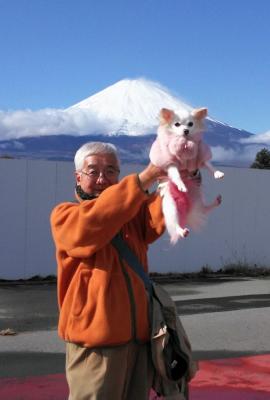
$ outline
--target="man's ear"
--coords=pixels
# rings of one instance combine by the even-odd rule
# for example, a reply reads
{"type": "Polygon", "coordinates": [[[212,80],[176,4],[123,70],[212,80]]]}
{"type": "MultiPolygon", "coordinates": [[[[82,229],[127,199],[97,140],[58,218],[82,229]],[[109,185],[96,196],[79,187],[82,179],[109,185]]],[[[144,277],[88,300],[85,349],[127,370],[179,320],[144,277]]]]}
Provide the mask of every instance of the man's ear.
{"type": "Polygon", "coordinates": [[[74,173],[77,186],[78,184],[79,186],[81,179],[81,174],[79,172],[75,171],[74,173]]]}
{"type": "Polygon", "coordinates": [[[163,124],[168,124],[173,120],[175,113],[174,115],[174,111],[164,108],[162,108],[159,115],[160,119],[160,123],[163,124]]]}
{"type": "Polygon", "coordinates": [[[200,120],[206,117],[208,112],[207,108],[199,108],[201,109],[196,109],[192,111],[192,114],[194,118],[200,120]]]}

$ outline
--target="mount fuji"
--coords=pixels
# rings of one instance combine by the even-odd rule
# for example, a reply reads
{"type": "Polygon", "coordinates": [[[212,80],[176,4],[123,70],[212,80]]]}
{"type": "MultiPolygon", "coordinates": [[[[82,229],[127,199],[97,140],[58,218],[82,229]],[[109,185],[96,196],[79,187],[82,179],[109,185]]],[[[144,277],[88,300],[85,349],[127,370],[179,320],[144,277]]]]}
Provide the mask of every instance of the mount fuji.
{"type": "MultiPolygon", "coordinates": [[[[36,112],[27,112],[26,123],[21,113],[21,126],[16,125],[13,130],[4,126],[3,121],[0,121],[0,136],[6,135],[6,139],[0,140],[0,151],[2,155],[21,158],[61,160],[72,160],[75,152],[79,146],[87,141],[108,141],[115,144],[119,150],[121,161],[131,163],[147,163],[149,159],[149,149],[155,138],[158,122],[158,116],[160,109],[164,107],[176,110],[190,110],[194,108],[183,102],[159,84],[145,79],[124,79],[89,97],[65,109],[59,110],[47,109],[36,112]]],[[[243,143],[256,135],[249,132],[235,128],[214,119],[207,118],[204,140],[211,146],[213,154],[213,161],[217,164],[241,166],[248,166],[254,159],[257,151],[261,149],[262,145],[243,143]]],[[[15,118],[15,111],[13,115],[9,115],[9,119],[15,118]]]]}

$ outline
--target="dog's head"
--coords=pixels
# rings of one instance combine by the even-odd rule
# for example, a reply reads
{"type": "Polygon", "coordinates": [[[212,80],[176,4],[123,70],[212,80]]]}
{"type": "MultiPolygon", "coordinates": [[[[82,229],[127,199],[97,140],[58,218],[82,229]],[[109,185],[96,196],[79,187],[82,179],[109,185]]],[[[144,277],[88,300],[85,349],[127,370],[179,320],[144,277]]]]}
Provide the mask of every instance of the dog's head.
{"type": "Polygon", "coordinates": [[[181,113],[176,113],[172,110],[164,108],[162,108],[160,112],[160,126],[166,128],[167,133],[181,137],[187,139],[185,140],[198,141],[201,139],[201,135],[204,129],[204,120],[207,115],[207,108],[194,109],[193,111],[180,114],[181,113]]]}

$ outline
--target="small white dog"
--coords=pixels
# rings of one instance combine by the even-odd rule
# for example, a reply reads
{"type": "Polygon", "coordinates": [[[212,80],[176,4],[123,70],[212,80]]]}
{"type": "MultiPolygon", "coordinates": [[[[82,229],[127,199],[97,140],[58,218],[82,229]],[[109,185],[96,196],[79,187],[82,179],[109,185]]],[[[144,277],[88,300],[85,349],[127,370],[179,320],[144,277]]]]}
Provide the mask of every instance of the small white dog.
{"type": "Polygon", "coordinates": [[[189,229],[185,226],[187,225],[196,230],[201,226],[208,212],[221,203],[221,196],[217,196],[213,203],[205,206],[200,186],[197,179],[192,176],[201,168],[205,166],[215,179],[220,179],[224,176],[223,172],[215,170],[210,161],[212,157],[210,147],[202,141],[202,138],[204,126],[203,121],[207,114],[207,108],[201,108],[184,114],[180,116],[171,110],[163,109],[160,112],[160,125],[157,133],[157,137],[150,150],[150,159],[152,163],[162,168],[167,170],[169,179],[160,185],[160,189],[163,200],[163,211],[167,228],[171,238],[171,243],[176,243],[179,237],[186,237],[189,233],[189,229]]]}

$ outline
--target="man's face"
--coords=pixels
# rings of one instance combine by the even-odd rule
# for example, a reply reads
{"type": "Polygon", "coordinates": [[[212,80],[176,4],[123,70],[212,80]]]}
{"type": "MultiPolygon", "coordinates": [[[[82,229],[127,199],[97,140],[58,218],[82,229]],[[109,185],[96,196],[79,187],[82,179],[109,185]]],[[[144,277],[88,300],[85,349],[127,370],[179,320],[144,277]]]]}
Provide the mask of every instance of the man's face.
{"type": "Polygon", "coordinates": [[[110,186],[118,182],[119,174],[120,171],[118,161],[114,154],[99,154],[95,155],[91,155],[86,158],[84,162],[82,170],[75,172],[76,179],[76,183],[81,186],[82,190],[89,195],[93,195],[97,196],[104,190],[110,186]]]}

